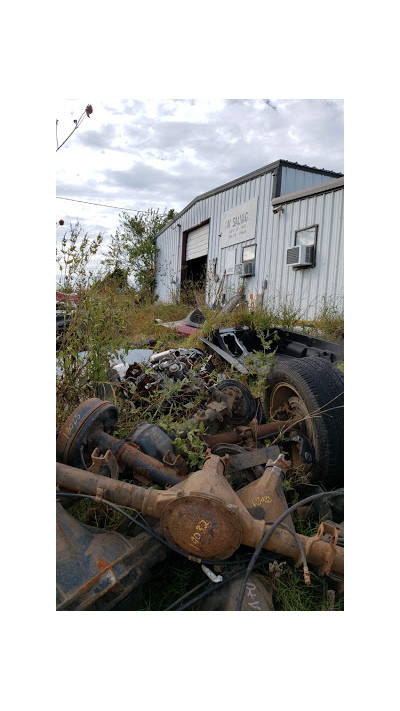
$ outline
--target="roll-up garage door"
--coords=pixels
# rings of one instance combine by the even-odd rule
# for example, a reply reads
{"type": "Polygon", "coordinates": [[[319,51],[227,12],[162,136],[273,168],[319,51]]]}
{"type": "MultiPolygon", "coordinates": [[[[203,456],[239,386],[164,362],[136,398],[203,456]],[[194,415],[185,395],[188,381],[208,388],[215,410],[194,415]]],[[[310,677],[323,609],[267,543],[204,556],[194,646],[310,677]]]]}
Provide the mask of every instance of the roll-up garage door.
{"type": "Polygon", "coordinates": [[[189,232],[187,237],[186,252],[186,261],[207,255],[208,249],[209,223],[204,225],[189,232]]]}

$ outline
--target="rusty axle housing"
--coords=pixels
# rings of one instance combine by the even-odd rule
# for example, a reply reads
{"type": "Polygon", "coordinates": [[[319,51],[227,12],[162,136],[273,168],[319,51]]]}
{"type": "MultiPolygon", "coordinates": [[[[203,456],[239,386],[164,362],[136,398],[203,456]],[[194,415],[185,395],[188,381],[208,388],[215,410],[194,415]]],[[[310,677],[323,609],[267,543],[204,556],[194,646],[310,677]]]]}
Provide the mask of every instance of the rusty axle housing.
{"type": "MultiPolygon", "coordinates": [[[[244,504],[246,486],[241,490],[239,498],[224,476],[227,457],[221,458],[210,453],[202,469],[192,474],[183,481],[165,491],[144,488],[98,475],[62,464],[57,463],[57,484],[65,489],[106,499],[122,506],[129,506],[143,513],[159,519],[166,539],[192,556],[212,560],[223,560],[230,557],[242,543],[255,549],[269,526],[265,521],[254,518],[244,504]]],[[[305,550],[308,562],[343,576],[344,564],[344,549],[320,539],[316,540],[300,535],[299,539],[305,550]]],[[[299,547],[289,531],[279,526],[270,537],[265,547],[269,550],[298,560],[300,554],[299,547]]],[[[258,496],[263,493],[258,485],[258,496]]]]}
{"type": "Polygon", "coordinates": [[[143,481],[153,481],[164,486],[178,483],[185,474],[187,469],[184,460],[180,456],[175,459],[175,467],[165,465],[158,460],[145,454],[133,442],[120,440],[112,435],[118,418],[117,408],[109,402],[95,398],[91,398],[81,403],[65,422],[57,438],[56,445],[56,457],[58,461],[74,466],[81,467],[84,453],[88,458],[96,447],[104,454],[108,449],[113,453],[122,472],[133,473],[143,481]]]}

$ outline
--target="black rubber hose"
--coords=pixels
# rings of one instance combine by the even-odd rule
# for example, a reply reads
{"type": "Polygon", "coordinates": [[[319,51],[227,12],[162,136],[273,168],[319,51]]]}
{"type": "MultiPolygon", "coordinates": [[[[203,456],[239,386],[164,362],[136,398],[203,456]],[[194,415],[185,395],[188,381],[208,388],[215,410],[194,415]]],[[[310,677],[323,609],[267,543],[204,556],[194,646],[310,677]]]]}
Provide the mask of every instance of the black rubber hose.
{"type": "MultiPolygon", "coordinates": [[[[229,582],[236,574],[235,575],[225,578],[221,581],[212,585],[205,591],[177,610],[175,611],[181,611],[194,604],[199,600],[211,594],[217,587],[221,587],[229,582]]],[[[207,578],[199,584],[171,604],[165,611],[173,610],[180,602],[195,592],[209,582],[207,578]]],[[[267,556],[257,561],[256,566],[261,566],[268,562],[272,562],[275,558],[271,556],[267,556]]],[[[242,574],[247,568],[243,568],[237,575],[242,574]]],[[[236,561],[240,563],[245,561],[236,561]]],[[[226,561],[222,564],[226,565],[226,561]]]]}
{"type": "Polygon", "coordinates": [[[237,572],[220,582],[213,585],[213,586],[189,601],[175,611],[182,611],[186,609],[194,604],[203,598],[207,596],[216,590],[222,587],[232,580],[238,577],[244,573],[246,569],[244,568],[238,572],[237,572]]]}
{"type": "Polygon", "coordinates": [[[168,607],[164,611],[168,611],[172,610],[181,602],[190,595],[194,593],[205,585],[209,582],[209,581],[208,577],[199,584],[186,593],[176,600],[168,607]]]}
{"type": "MultiPolygon", "coordinates": [[[[233,574],[227,578],[220,582],[215,584],[192,599],[181,607],[175,611],[182,611],[186,609],[194,604],[200,600],[206,597],[212,593],[217,589],[224,586],[232,580],[240,576],[245,572],[246,568],[243,568],[242,570],[233,574]]],[[[275,559],[271,556],[266,557],[261,560],[257,561],[256,566],[262,565],[267,562],[271,562],[275,559]]],[[[179,603],[181,599],[187,596],[190,592],[174,603],[172,607],[179,603]]],[[[195,592],[194,588],[191,592],[195,592]]]]}
{"type": "Polygon", "coordinates": [[[268,539],[284,519],[294,511],[301,506],[307,504],[324,497],[333,497],[345,494],[344,490],[340,488],[340,490],[328,492],[323,492],[312,495],[294,504],[280,515],[272,525],[265,533],[256,548],[253,554],[246,571],[239,595],[236,610],[241,612],[247,581],[251,572],[260,553],[268,539]]]}

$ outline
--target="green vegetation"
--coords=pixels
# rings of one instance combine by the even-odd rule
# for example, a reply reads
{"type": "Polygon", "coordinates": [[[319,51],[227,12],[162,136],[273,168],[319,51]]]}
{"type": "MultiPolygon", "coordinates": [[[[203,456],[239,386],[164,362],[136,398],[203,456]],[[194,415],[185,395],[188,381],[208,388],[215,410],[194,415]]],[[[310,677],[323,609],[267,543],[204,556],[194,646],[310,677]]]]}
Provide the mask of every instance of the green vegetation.
{"type": "MultiPolygon", "coordinates": [[[[328,610],[332,609],[328,594],[328,583],[323,579],[311,572],[311,583],[308,587],[304,581],[302,571],[294,569],[288,566],[285,573],[279,577],[273,577],[273,586],[275,591],[274,600],[274,606],[277,611],[315,611],[328,610]]],[[[332,606],[334,611],[340,611],[344,609],[344,596],[336,593],[334,602],[332,606]]]]}
{"type": "Polygon", "coordinates": [[[103,237],[100,233],[96,238],[90,239],[87,233],[84,233],[78,220],[74,223],[71,223],[69,230],[65,231],[60,245],[56,247],[56,261],[58,268],[58,287],[65,293],[78,291],[86,288],[92,281],[94,277],[93,270],[89,270],[88,266],[92,258],[96,255],[103,241],[103,237]]]}
{"type": "Polygon", "coordinates": [[[328,308],[325,301],[314,320],[308,321],[304,320],[299,310],[295,309],[292,304],[281,303],[277,308],[257,306],[250,312],[246,303],[241,304],[231,312],[225,313],[205,307],[202,310],[206,318],[202,328],[202,335],[208,337],[214,329],[237,325],[246,325],[258,332],[272,329],[276,327],[285,328],[291,330],[295,329],[312,336],[335,342],[342,339],[344,334],[344,320],[343,315],[338,308],[331,304],[328,308]]]}
{"type": "MultiPolygon", "coordinates": [[[[262,348],[248,364],[252,373],[245,377],[229,369],[225,361],[214,358],[218,370],[249,385],[254,395],[262,395],[264,384],[262,373],[273,363],[273,327],[299,328],[304,332],[328,339],[342,338],[343,332],[343,318],[333,306],[324,304],[317,319],[311,323],[302,321],[298,312],[289,304],[276,310],[258,307],[250,312],[245,304],[226,314],[202,306],[206,320],[199,333],[186,338],[156,322],[181,320],[194,308],[194,303],[162,304],[154,301],[154,273],[150,262],[142,261],[135,272],[134,249],[128,249],[128,226],[125,222],[125,232],[121,232],[113,243],[113,258],[107,264],[108,271],[100,277],[86,271],[90,258],[95,255],[101,244],[101,235],[92,241],[82,234],[79,224],[72,226],[69,235],[65,235],[57,257],[64,289],[81,293],[78,308],[67,307],[73,318],[57,353],[57,428],[61,426],[80,402],[95,395],[99,383],[110,382],[119,414],[117,436],[123,437],[141,421],[148,420],[176,433],[175,445],[178,452],[186,459],[190,472],[202,467],[206,449],[201,437],[201,426],[186,427],[186,423],[198,407],[201,397],[195,395],[188,400],[184,395],[182,383],[172,383],[162,391],[150,391],[144,398],[133,391],[130,398],[125,397],[113,381],[108,380],[110,363],[116,362],[118,351],[143,346],[151,338],[155,350],[196,347],[204,349],[199,335],[209,336],[213,328],[231,325],[247,325],[256,330],[260,338],[262,348]],[[127,276],[133,272],[139,288],[129,287],[127,276]],[[127,263],[118,262],[117,258],[126,247],[127,263]],[[183,428],[189,430],[187,436],[182,435],[183,428]]],[[[205,578],[200,566],[177,556],[169,557],[142,590],[143,599],[142,610],[163,610],[205,578]]],[[[287,565],[286,573],[272,575],[265,566],[261,571],[273,584],[275,592],[275,607],[279,610],[312,610],[331,609],[323,581],[313,574],[311,587],[305,586],[301,572],[287,565]]],[[[71,508],[75,515],[87,524],[123,531],[124,517],[106,506],[82,500],[71,508]]],[[[284,488],[292,500],[296,495],[296,484],[304,480],[303,472],[294,472],[285,482],[284,488]]],[[[301,531],[313,532],[317,523],[311,517],[308,522],[301,522],[301,531]]],[[[337,597],[333,610],[343,609],[343,597],[337,597]]],[[[131,227],[137,223],[129,218],[131,227]]],[[[143,243],[149,244],[147,234],[143,243]]]]}
{"type": "Polygon", "coordinates": [[[127,276],[131,276],[134,280],[140,296],[146,299],[154,300],[155,296],[158,250],[155,240],[157,234],[175,215],[174,209],[161,213],[157,210],[151,210],[147,213],[132,216],[125,212],[120,215],[120,226],[112,240],[102,264],[109,270],[118,270],[127,276]]]}

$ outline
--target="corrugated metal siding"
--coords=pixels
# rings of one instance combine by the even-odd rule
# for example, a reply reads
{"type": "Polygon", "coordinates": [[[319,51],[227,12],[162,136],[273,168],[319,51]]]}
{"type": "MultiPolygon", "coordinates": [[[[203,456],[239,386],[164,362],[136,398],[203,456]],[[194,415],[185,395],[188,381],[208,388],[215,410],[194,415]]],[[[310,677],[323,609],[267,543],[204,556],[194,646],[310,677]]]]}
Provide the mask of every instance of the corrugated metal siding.
{"type": "Polygon", "coordinates": [[[274,227],[271,254],[269,262],[269,282],[263,303],[277,309],[285,305],[299,311],[304,318],[311,319],[316,317],[325,300],[339,309],[343,309],[344,284],[343,279],[343,213],[344,189],[311,197],[285,205],[284,212],[274,215],[274,227]],[[318,230],[315,267],[297,270],[286,266],[286,249],[294,245],[295,231],[315,224],[319,225],[318,230]]]}
{"type": "Polygon", "coordinates": [[[158,255],[157,292],[161,301],[166,302],[175,301],[179,292],[177,287],[181,268],[181,254],[182,246],[181,229],[176,225],[168,229],[168,239],[164,240],[161,239],[157,240],[157,245],[160,251],[158,255]]]}
{"type": "MultiPolygon", "coordinates": [[[[283,212],[273,214],[271,205],[273,182],[272,173],[267,173],[197,202],[179,218],[180,228],[176,224],[166,229],[157,240],[159,251],[159,269],[157,285],[157,292],[161,301],[169,302],[179,293],[182,255],[182,233],[196,227],[209,219],[208,260],[208,273],[210,277],[212,262],[216,259],[216,274],[221,278],[228,264],[228,253],[235,253],[235,263],[240,263],[243,246],[256,243],[256,266],[255,275],[244,279],[246,295],[252,294],[266,305],[275,306],[286,304],[300,310],[304,318],[314,318],[321,306],[323,297],[331,299],[339,308],[343,308],[343,189],[308,197],[285,204],[283,212]],[[258,196],[256,232],[254,239],[222,249],[220,247],[223,212],[258,196]],[[315,268],[296,270],[286,266],[286,249],[294,244],[294,231],[314,224],[319,225],[315,268]]],[[[242,280],[237,274],[226,275],[223,291],[227,300],[238,291],[242,280]]],[[[213,303],[216,290],[220,283],[209,278],[206,295],[208,303],[213,303]]],[[[288,193],[299,189],[293,182],[287,181],[288,193]]],[[[315,175],[318,184],[330,176],[315,175]]],[[[313,173],[307,172],[308,180],[312,179],[313,173]]]]}
{"type": "Polygon", "coordinates": [[[209,225],[207,224],[194,230],[190,231],[187,237],[186,252],[186,261],[207,255],[208,247],[209,225]]]}
{"type": "MultiPolygon", "coordinates": [[[[193,206],[179,218],[180,227],[180,235],[185,231],[196,227],[209,219],[208,260],[208,270],[210,274],[212,261],[217,258],[216,272],[221,279],[226,266],[228,251],[236,251],[236,262],[240,262],[243,245],[257,243],[257,259],[264,253],[268,226],[272,221],[271,201],[272,193],[272,174],[268,173],[200,201],[193,206]],[[220,236],[224,212],[258,195],[256,234],[254,239],[222,249],[220,247],[220,236]]],[[[180,237],[178,246],[178,228],[175,224],[164,231],[157,239],[157,245],[160,251],[158,259],[159,271],[157,282],[157,293],[161,301],[171,301],[171,295],[179,291],[180,286],[182,241],[180,237]],[[176,282],[171,285],[172,278],[176,282]]],[[[227,300],[238,291],[241,281],[237,274],[225,276],[224,291],[227,300]]],[[[211,304],[219,283],[208,279],[207,301],[211,304]]],[[[256,293],[256,276],[246,278],[246,289],[251,293],[256,293]]]]}
{"type": "Polygon", "coordinates": [[[284,195],[311,187],[332,180],[332,176],[326,175],[322,173],[301,170],[286,166],[282,166],[282,173],[280,195],[284,195]]]}

